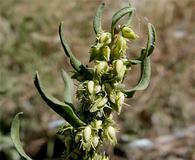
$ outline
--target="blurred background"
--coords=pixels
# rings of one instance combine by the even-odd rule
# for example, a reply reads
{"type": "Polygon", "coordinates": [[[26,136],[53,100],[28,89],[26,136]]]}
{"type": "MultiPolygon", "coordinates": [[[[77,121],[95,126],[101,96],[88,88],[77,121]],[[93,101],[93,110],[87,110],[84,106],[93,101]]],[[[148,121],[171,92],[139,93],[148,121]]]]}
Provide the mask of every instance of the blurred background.
{"type": "MultiPolygon", "coordinates": [[[[15,114],[20,111],[24,112],[22,119],[21,139],[24,143],[24,147],[27,153],[36,160],[49,159],[57,159],[63,149],[63,145],[55,135],[56,131],[56,127],[62,120],[45,104],[38,94],[33,84],[33,76],[36,70],[38,70],[42,80],[49,93],[53,94],[57,98],[62,99],[63,93],[63,82],[60,75],[60,69],[64,68],[67,72],[72,70],[67,59],[64,54],[58,36],[58,26],[60,21],[64,21],[65,36],[72,50],[79,59],[84,63],[88,64],[89,53],[89,49],[95,40],[95,36],[92,26],[93,17],[96,9],[100,2],[99,0],[35,0],[31,1],[25,0],[0,0],[0,116],[0,160],[18,160],[20,159],[9,137],[10,125],[15,114]]],[[[132,6],[136,7],[136,13],[132,27],[140,37],[138,41],[129,43],[129,49],[127,55],[129,58],[138,57],[141,47],[146,45],[147,39],[147,22],[153,23],[156,28],[157,34],[157,46],[152,57],[152,78],[149,86],[147,90],[141,92],[137,92],[134,97],[126,102],[130,107],[124,106],[121,115],[116,117],[120,130],[118,137],[118,145],[115,147],[107,147],[107,152],[113,160],[191,160],[195,159],[195,0],[131,0],[132,6]]],[[[103,28],[109,32],[112,16],[117,10],[129,4],[127,0],[105,0],[106,6],[103,18],[103,28]]],[[[126,86],[131,87],[135,85],[139,77],[139,67],[133,67],[125,81],[126,86]]]]}

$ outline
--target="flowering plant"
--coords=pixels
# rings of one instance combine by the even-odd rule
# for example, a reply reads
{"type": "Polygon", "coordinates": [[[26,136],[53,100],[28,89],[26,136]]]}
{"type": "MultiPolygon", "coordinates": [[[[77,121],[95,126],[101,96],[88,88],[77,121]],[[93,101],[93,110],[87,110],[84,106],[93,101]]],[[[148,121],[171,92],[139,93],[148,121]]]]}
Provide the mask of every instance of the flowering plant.
{"type": "MultiPolygon", "coordinates": [[[[58,134],[62,136],[66,147],[65,150],[65,159],[76,160],[76,159],[89,160],[107,160],[109,159],[105,154],[99,151],[105,141],[109,141],[112,145],[117,143],[116,133],[118,130],[117,126],[113,119],[113,112],[120,114],[125,98],[131,98],[137,90],[143,90],[148,86],[151,72],[150,58],[155,46],[155,30],[153,25],[149,23],[148,26],[148,41],[146,47],[142,48],[140,56],[136,59],[128,59],[126,55],[128,41],[135,41],[139,36],[132,30],[131,25],[132,17],[135,11],[135,9],[129,6],[122,8],[112,16],[111,32],[103,31],[101,24],[102,15],[105,4],[103,1],[98,8],[93,22],[94,30],[96,34],[96,39],[95,44],[91,46],[89,62],[94,62],[94,68],[89,68],[82,64],[72,53],[64,37],[63,28],[63,23],[60,24],[59,29],[59,34],[62,46],[66,55],[69,59],[74,71],[74,73],[71,78],[66,71],[62,70],[61,73],[65,85],[64,92],[64,101],[62,102],[51,96],[44,90],[40,80],[38,72],[35,73],[34,83],[39,93],[48,106],[61,116],[67,122],[60,127],[58,134]],[[128,90],[123,84],[123,81],[128,70],[137,64],[141,66],[139,81],[136,86],[128,90]],[[79,102],[79,106],[75,107],[72,100],[72,94],[73,86],[72,79],[76,79],[79,83],[76,93],[79,102]],[[127,20],[125,24],[121,25],[117,25],[120,19],[127,15],[127,20]]],[[[27,159],[31,159],[26,155],[21,146],[19,138],[19,112],[16,116],[13,121],[11,129],[11,136],[15,145],[21,156],[27,159]]]]}

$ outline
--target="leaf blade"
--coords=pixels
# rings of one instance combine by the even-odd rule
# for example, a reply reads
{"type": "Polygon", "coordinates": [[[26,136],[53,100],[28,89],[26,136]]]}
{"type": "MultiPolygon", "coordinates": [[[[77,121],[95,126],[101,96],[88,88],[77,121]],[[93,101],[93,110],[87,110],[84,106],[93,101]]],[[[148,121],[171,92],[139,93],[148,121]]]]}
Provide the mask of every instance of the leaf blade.
{"type": "Polygon", "coordinates": [[[152,53],[156,45],[156,32],[154,26],[150,23],[148,23],[148,39],[147,46],[146,50],[147,56],[150,56],[152,53]]]}
{"type": "Polygon", "coordinates": [[[101,21],[103,12],[105,5],[104,1],[103,3],[102,1],[98,8],[94,17],[93,23],[93,27],[96,34],[100,33],[101,31],[102,33],[102,28],[101,21]]]}
{"type": "Polygon", "coordinates": [[[64,102],[68,104],[72,104],[72,98],[73,92],[72,94],[73,90],[73,84],[72,80],[68,74],[64,69],[61,69],[61,73],[64,83],[64,102]]]}
{"type": "Polygon", "coordinates": [[[27,160],[32,160],[25,152],[22,147],[22,143],[21,143],[19,135],[20,125],[20,121],[19,116],[24,113],[20,112],[18,113],[17,113],[12,122],[11,127],[11,138],[13,142],[15,147],[21,156],[27,160]]]}
{"type": "Polygon", "coordinates": [[[140,79],[137,85],[131,89],[129,90],[124,90],[122,91],[126,94],[127,98],[132,97],[134,95],[135,91],[142,90],[146,89],[148,87],[150,79],[151,73],[150,57],[148,57],[144,59],[141,64],[141,70],[140,79]]]}
{"type": "Polygon", "coordinates": [[[47,94],[44,90],[40,81],[39,76],[37,71],[35,75],[34,83],[39,93],[43,99],[48,105],[48,106],[63,118],[74,127],[79,127],[83,125],[85,125],[85,123],[77,116],[72,107],[67,104],[65,104],[61,102],[55,98],[47,94]]]}
{"type": "MultiPolygon", "coordinates": [[[[125,7],[121,9],[113,15],[112,19],[112,23],[111,27],[112,31],[114,27],[119,20],[124,16],[129,13],[129,14],[135,11],[135,8],[133,8],[129,6],[127,7],[125,7]]],[[[128,24],[130,22],[129,20],[128,24]]]]}
{"type": "Polygon", "coordinates": [[[84,67],[80,61],[74,56],[65,39],[63,29],[63,22],[61,22],[59,28],[59,34],[61,43],[65,53],[70,59],[70,62],[72,66],[75,70],[79,72],[81,70],[82,66],[84,67]]]}

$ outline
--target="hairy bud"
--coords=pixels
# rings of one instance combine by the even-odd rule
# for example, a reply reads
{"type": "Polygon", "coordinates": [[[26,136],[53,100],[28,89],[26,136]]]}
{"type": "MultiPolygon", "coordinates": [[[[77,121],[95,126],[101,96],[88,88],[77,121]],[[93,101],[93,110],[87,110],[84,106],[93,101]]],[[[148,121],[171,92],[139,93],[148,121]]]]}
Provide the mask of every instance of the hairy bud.
{"type": "Polygon", "coordinates": [[[91,134],[92,131],[90,126],[86,126],[83,132],[83,137],[86,142],[90,140],[91,134]]]}
{"type": "Polygon", "coordinates": [[[117,140],[116,139],[116,131],[114,127],[110,126],[109,125],[106,129],[106,135],[108,139],[111,143],[116,144],[117,140]]]}
{"type": "Polygon", "coordinates": [[[107,32],[104,32],[100,34],[98,38],[100,43],[104,44],[105,45],[109,44],[110,42],[111,44],[111,33],[107,32]]]}
{"type": "Polygon", "coordinates": [[[109,47],[108,46],[104,46],[102,49],[104,59],[107,61],[111,60],[110,59],[110,53],[111,51],[109,47]]]}
{"type": "Polygon", "coordinates": [[[98,76],[99,77],[100,77],[105,73],[108,71],[108,65],[106,61],[97,61],[95,67],[95,71],[98,76]]]}
{"type": "Polygon", "coordinates": [[[94,92],[94,82],[93,81],[89,81],[87,87],[88,90],[90,94],[93,94],[94,92]]]}
{"type": "Polygon", "coordinates": [[[93,147],[97,147],[99,142],[99,137],[98,136],[94,136],[92,142],[93,147]]]}
{"type": "Polygon", "coordinates": [[[130,27],[123,27],[122,30],[122,36],[129,39],[133,39],[133,40],[138,38],[140,37],[136,34],[135,33],[130,27]]]}
{"type": "Polygon", "coordinates": [[[116,77],[117,77],[119,81],[123,80],[125,72],[126,72],[126,66],[124,64],[122,60],[117,60],[112,63],[114,63],[113,67],[114,65],[115,74],[116,72],[116,77]]]}

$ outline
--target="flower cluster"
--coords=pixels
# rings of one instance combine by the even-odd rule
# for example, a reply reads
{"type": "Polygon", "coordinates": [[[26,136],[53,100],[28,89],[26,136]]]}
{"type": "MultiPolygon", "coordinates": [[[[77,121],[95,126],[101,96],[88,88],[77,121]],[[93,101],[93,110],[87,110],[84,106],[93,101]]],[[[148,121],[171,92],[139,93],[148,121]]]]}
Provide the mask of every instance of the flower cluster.
{"type": "MultiPolygon", "coordinates": [[[[61,127],[58,133],[62,138],[65,144],[65,150],[64,155],[66,160],[109,160],[105,153],[102,153],[100,149],[104,142],[107,141],[113,144],[117,144],[116,132],[117,134],[118,129],[112,117],[114,112],[120,113],[125,100],[125,98],[131,98],[136,91],[146,89],[149,83],[151,73],[150,56],[154,50],[156,38],[154,26],[148,22],[148,41],[146,47],[142,48],[140,56],[136,59],[128,59],[126,55],[128,41],[136,40],[138,36],[133,30],[131,24],[132,17],[135,9],[129,6],[122,8],[112,16],[111,32],[104,31],[101,26],[101,19],[105,3],[101,3],[97,10],[93,24],[96,35],[96,40],[94,45],[90,49],[90,57],[89,61],[94,63],[94,67],[91,69],[81,63],[73,54],[65,40],[61,22],[59,29],[59,34],[62,46],[66,55],[69,59],[74,71],[74,73],[70,79],[69,75],[63,70],[61,71],[65,87],[64,88],[64,101],[62,102],[53,97],[46,92],[45,91],[41,83],[38,72],[35,75],[34,83],[38,91],[43,99],[48,105],[53,110],[68,122],[61,127]],[[140,76],[138,84],[130,89],[126,89],[123,84],[123,81],[128,70],[132,69],[132,65],[140,64],[140,76]],[[73,87],[71,78],[75,79],[79,82],[76,92],[78,102],[76,108],[72,100],[73,87]],[[127,23],[116,26],[120,19],[127,15],[127,23]]],[[[19,137],[19,113],[15,117],[12,124],[11,131],[11,136],[16,147],[21,156],[27,159],[31,159],[25,153],[21,146],[21,143],[19,137]]]]}

